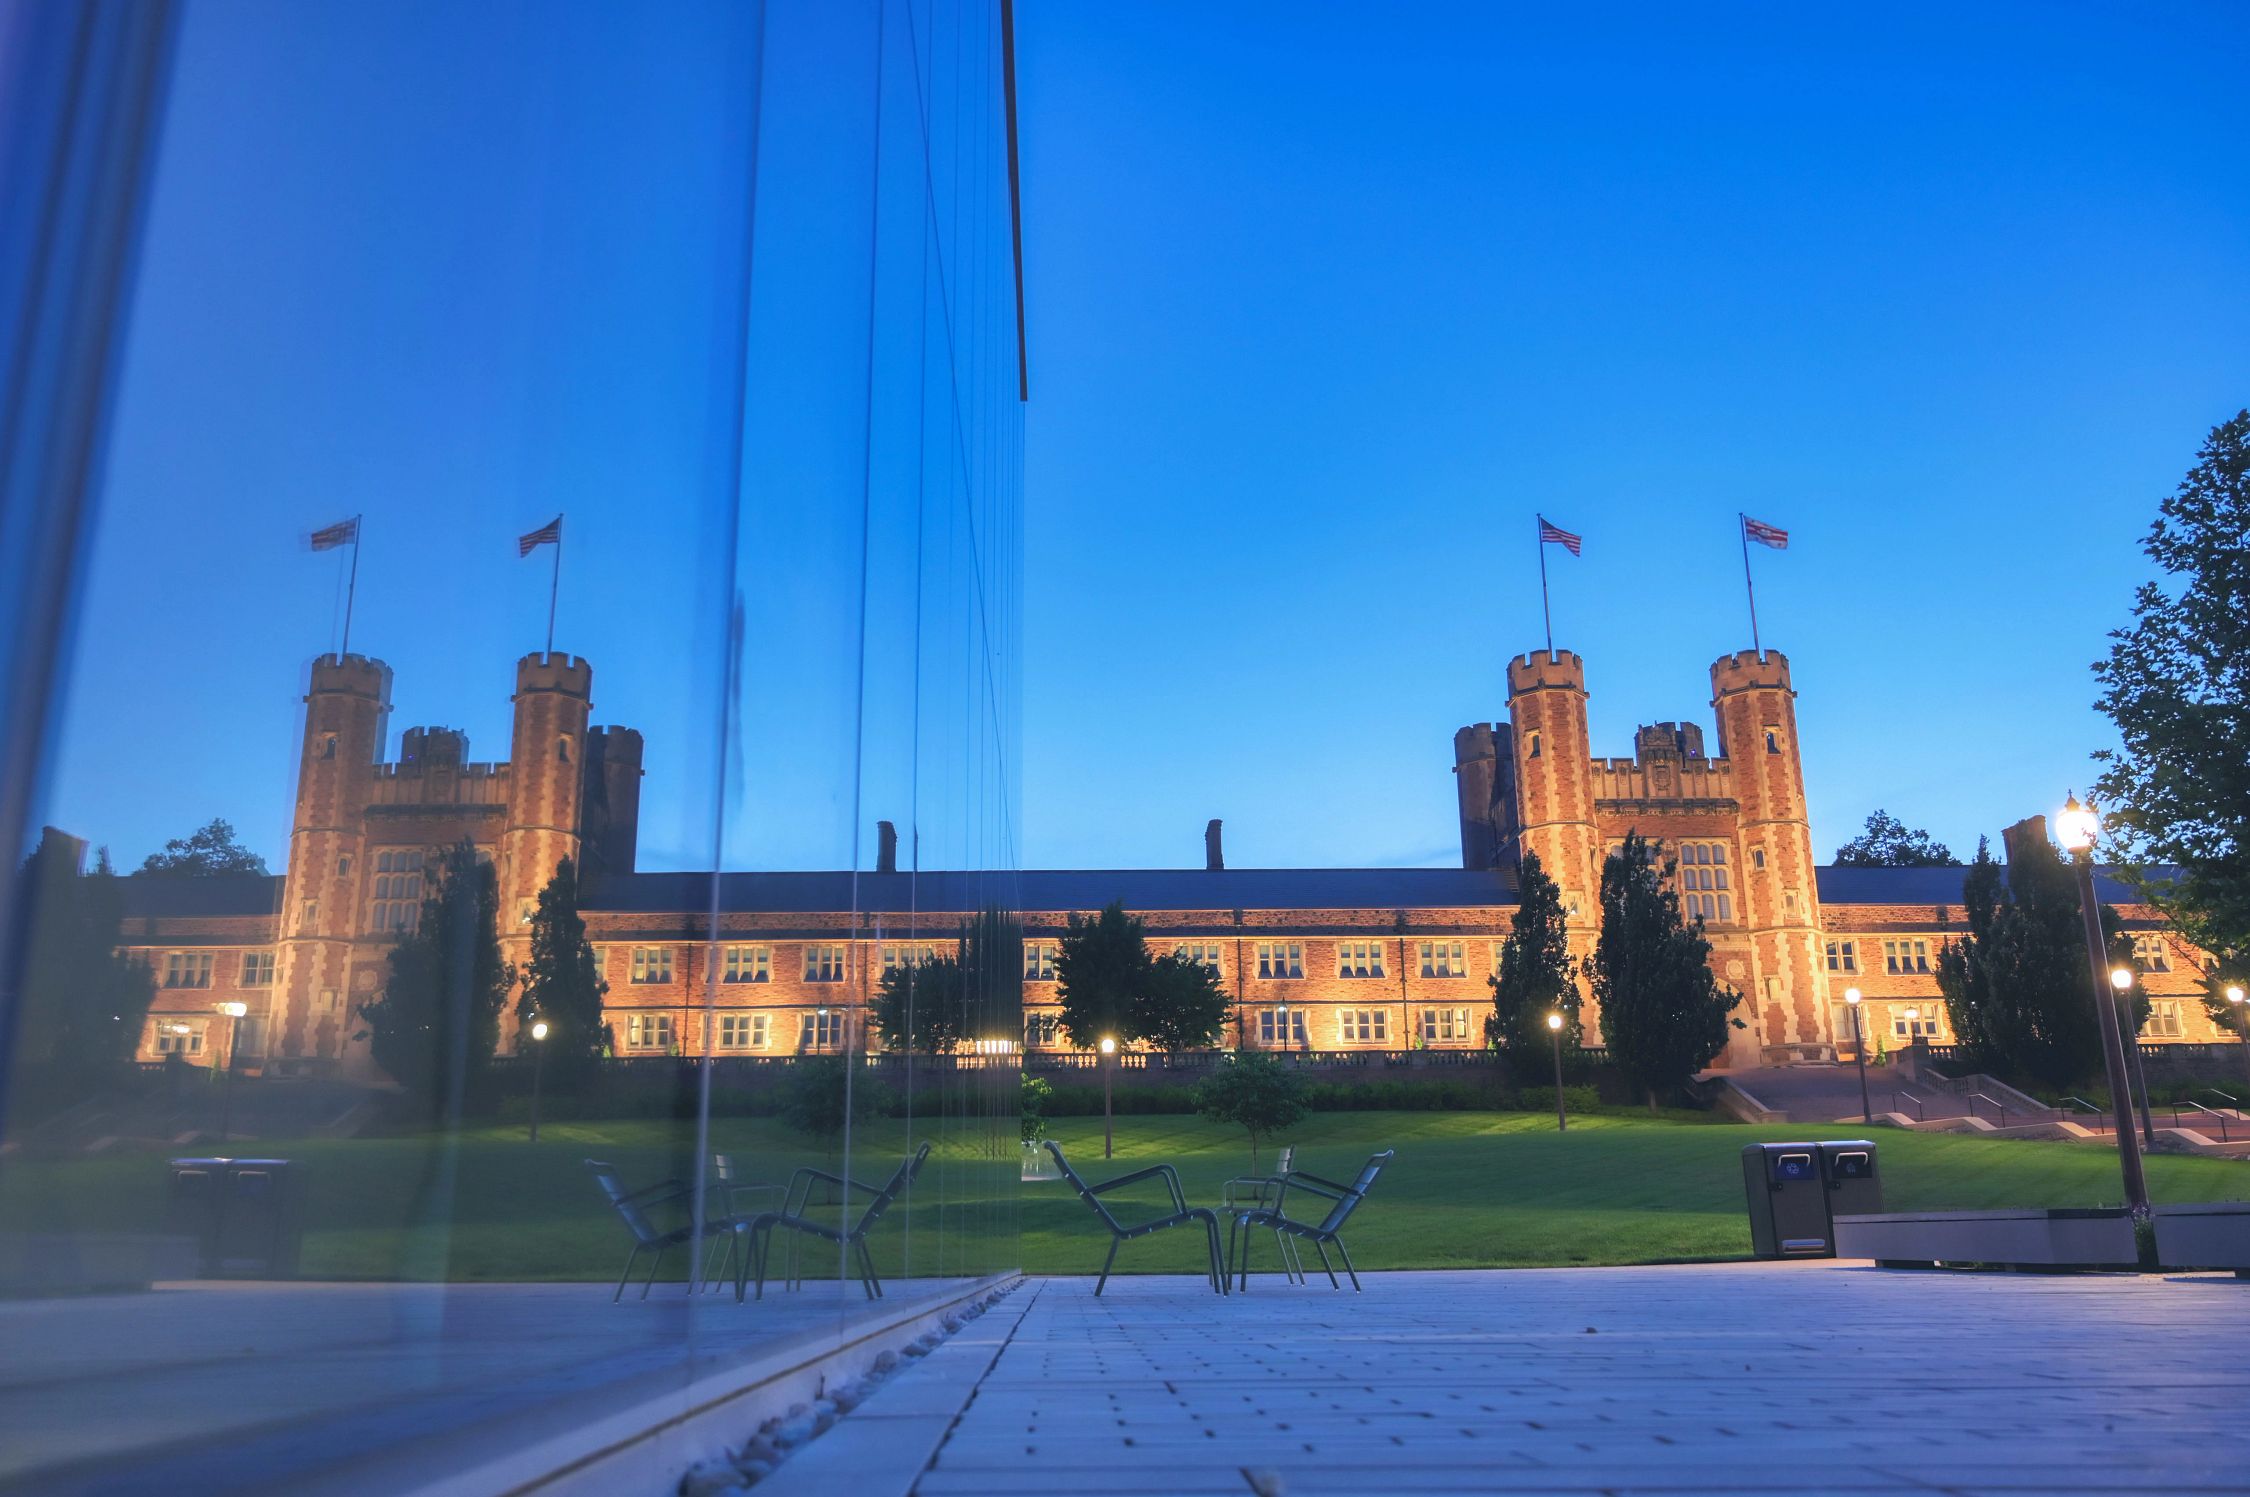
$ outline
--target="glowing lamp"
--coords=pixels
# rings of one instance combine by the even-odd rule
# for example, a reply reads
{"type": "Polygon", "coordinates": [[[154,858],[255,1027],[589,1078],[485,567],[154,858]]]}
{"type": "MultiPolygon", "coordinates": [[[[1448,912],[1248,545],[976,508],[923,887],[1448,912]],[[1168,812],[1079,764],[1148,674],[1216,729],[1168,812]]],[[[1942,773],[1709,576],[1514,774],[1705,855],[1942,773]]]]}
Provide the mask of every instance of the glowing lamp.
{"type": "Polygon", "coordinates": [[[1099,1042],[1099,1049],[1102,1054],[1107,1055],[1113,1054],[1117,1048],[1115,1039],[1104,1035],[1099,1042]]]}
{"type": "Polygon", "coordinates": [[[2112,988],[2121,993],[2130,989],[2134,980],[2134,974],[2129,967],[2119,966],[2112,969],[2109,975],[2112,988]]]}
{"type": "Polygon", "coordinates": [[[2073,792],[2055,820],[2056,833],[2063,847],[2074,854],[2091,851],[2099,832],[2099,819],[2093,808],[2079,802],[2073,792]]]}
{"type": "Polygon", "coordinates": [[[535,1041],[542,1041],[549,1035],[550,1027],[546,1021],[540,1020],[533,1023],[530,1030],[531,1036],[535,1041]]]}
{"type": "Polygon", "coordinates": [[[216,1012],[231,1019],[239,1019],[246,1016],[248,1011],[247,1004],[240,1001],[226,1001],[214,1005],[216,1012]]]}
{"type": "Polygon", "coordinates": [[[1848,1004],[1857,1005],[1862,1001],[1861,991],[1854,986],[1846,989],[1845,1000],[1848,1004]]]}
{"type": "Polygon", "coordinates": [[[1551,1012],[1547,1017],[1547,1027],[1553,1031],[1560,1031],[1564,1024],[1563,1016],[1559,1013],[1551,1012]]]}

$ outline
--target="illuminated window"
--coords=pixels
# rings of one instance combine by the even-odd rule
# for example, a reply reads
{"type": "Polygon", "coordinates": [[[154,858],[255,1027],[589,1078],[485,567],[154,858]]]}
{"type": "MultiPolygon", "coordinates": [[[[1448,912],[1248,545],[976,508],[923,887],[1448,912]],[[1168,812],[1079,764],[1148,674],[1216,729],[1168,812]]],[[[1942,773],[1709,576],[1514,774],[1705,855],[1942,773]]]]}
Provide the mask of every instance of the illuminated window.
{"type": "Polygon", "coordinates": [[[933,943],[923,942],[919,943],[886,943],[881,948],[882,970],[887,974],[907,966],[926,964],[935,958],[935,947],[933,943]]]}
{"type": "Polygon", "coordinates": [[[2169,940],[2161,933],[2135,934],[2131,939],[2132,953],[2135,963],[2142,971],[2164,973],[2172,970],[2169,940]]]}
{"type": "Polygon", "coordinates": [[[2150,1015],[2142,1031],[2145,1036],[2161,1038],[2178,1038],[2184,1034],[2181,1006],[2176,999],[2150,999],[2150,1015]]]}
{"type": "Polygon", "coordinates": [[[1291,1044],[1302,1047],[1308,1043],[1304,1011],[1281,1007],[1261,1009],[1258,1014],[1258,1036],[1261,1044],[1270,1047],[1291,1044]]]}
{"type": "Polygon", "coordinates": [[[769,1043],[769,1015],[762,1013],[726,1013],[718,1017],[718,1049],[725,1050],[764,1049],[769,1043]]]}
{"type": "Polygon", "coordinates": [[[1298,942],[1260,941],[1256,945],[1258,977],[1262,979],[1297,979],[1303,977],[1303,944],[1298,942]]]}
{"type": "Polygon", "coordinates": [[[1893,1009],[1892,1022],[1895,1037],[1908,1040],[1917,1039],[1937,1040],[1942,1037],[1944,1014],[1943,1004],[1921,1006],[1918,1010],[1918,1017],[1907,1018],[1903,1009],[1893,1009]]]}
{"type": "Polygon", "coordinates": [[[168,988],[206,988],[211,987],[214,961],[212,953],[176,952],[167,955],[163,987],[168,988]]]}
{"type": "Polygon", "coordinates": [[[201,1028],[159,1024],[154,1037],[153,1048],[158,1055],[177,1055],[186,1056],[202,1054],[204,1038],[201,1028]]]}
{"type": "Polygon", "coordinates": [[[1184,956],[1204,967],[1214,977],[1221,975],[1221,944],[1216,942],[1202,943],[1177,943],[1174,948],[1174,954],[1184,956]]]}
{"type": "Polygon", "coordinates": [[[1433,1044],[1465,1041],[1469,1039],[1469,1011],[1465,1008],[1425,1008],[1420,1015],[1422,1040],[1427,1044],[1433,1044]]]}
{"type": "Polygon", "coordinates": [[[839,1010],[820,1010],[802,1014],[800,1034],[800,1048],[807,1050],[828,1050],[840,1048],[843,1042],[843,1016],[839,1010]]]}
{"type": "Polygon", "coordinates": [[[1424,941],[1419,943],[1419,974],[1425,978],[1457,978],[1466,976],[1465,943],[1460,941],[1424,941]]]}
{"type": "Polygon", "coordinates": [[[1385,976],[1383,943],[1379,941],[1341,941],[1337,943],[1338,977],[1343,978],[1381,978],[1385,976]]]}
{"type": "Polygon", "coordinates": [[[1344,1043],[1388,1043],[1388,1011],[1380,1009],[1346,1009],[1338,1013],[1338,1039],[1344,1043]]]}
{"type": "Polygon", "coordinates": [[[377,851],[374,859],[369,924],[370,932],[393,934],[409,933],[417,930],[424,888],[425,853],[420,849],[394,848],[377,851]]]}
{"type": "Polygon", "coordinates": [[[840,982],[844,980],[846,957],[845,947],[840,942],[806,945],[804,952],[803,979],[808,982],[840,982]]]}
{"type": "Polygon", "coordinates": [[[673,1042],[673,1016],[669,1014],[633,1014],[628,1018],[627,1033],[627,1046],[631,1049],[670,1052],[673,1042]]]}
{"type": "Polygon", "coordinates": [[[244,987],[269,986],[275,981],[276,955],[270,950],[244,952],[242,960],[242,966],[238,984],[244,987]]]}
{"type": "Polygon", "coordinates": [[[1832,939],[1825,943],[1827,971],[1843,973],[1857,973],[1859,970],[1855,939],[1832,939]]]}
{"type": "Polygon", "coordinates": [[[1025,959],[1024,976],[1027,981],[1054,981],[1056,974],[1056,965],[1059,954],[1059,943],[1051,940],[1034,940],[1025,942],[1024,951],[1025,959]]]}
{"type": "Polygon", "coordinates": [[[673,980],[673,949],[667,946],[637,946],[632,948],[629,981],[634,984],[666,984],[673,980]]]}
{"type": "Polygon", "coordinates": [[[1892,974],[1930,973],[1928,942],[1922,938],[1885,938],[1883,945],[1886,972],[1892,974]]]}
{"type": "Polygon", "coordinates": [[[1025,1027],[1025,1042],[1027,1047],[1056,1048],[1061,1042],[1059,1023],[1059,1015],[1050,1012],[1026,1014],[1025,1027]]]}
{"type": "Polygon", "coordinates": [[[725,983],[763,983],[771,980],[770,948],[763,945],[737,945],[726,947],[723,952],[721,981],[725,983]]]}
{"type": "Polygon", "coordinates": [[[1732,913],[1727,844],[1720,842],[1684,842],[1679,847],[1677,877],[1684,914],[1691,919],[1701,919],[1707,922],[1732,922],[1732,913]]]}

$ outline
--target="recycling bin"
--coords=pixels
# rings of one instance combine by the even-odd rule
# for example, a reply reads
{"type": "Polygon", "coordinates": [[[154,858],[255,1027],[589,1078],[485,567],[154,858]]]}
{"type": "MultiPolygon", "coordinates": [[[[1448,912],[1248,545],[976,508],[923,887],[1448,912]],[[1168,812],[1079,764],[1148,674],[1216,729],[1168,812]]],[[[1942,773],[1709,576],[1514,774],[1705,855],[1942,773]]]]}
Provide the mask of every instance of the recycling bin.
{"type": "Polygon", "coordinates": [[[1827,1141],[1819,1146],[1822,1172],[1828,1195],[1828,1212],[1831,1224],[1839,1217],[1881,1214],[1884,1210],[1876,1146],[1868,1140],[1827,1141]]]}
{"type": "Polygon", "coordinates": [[[1760,1258],[1821,1257],[1833,1254],[1827,1186],[1823,1178],[1819,1146],[1811,1143],[1749,1144],[1742,1151],[1746,1198],[1755,1254],[1760,1258]]]}
{"type": "Polygon", "coordinates": [[[277,1159],[183,1158],[171,1160],[166,1216],[168,1230],[195,1242],[200,1277],[290,1278],[298,1271],[302,1240],[305,1169],[292,1161],[277,1159]]]}

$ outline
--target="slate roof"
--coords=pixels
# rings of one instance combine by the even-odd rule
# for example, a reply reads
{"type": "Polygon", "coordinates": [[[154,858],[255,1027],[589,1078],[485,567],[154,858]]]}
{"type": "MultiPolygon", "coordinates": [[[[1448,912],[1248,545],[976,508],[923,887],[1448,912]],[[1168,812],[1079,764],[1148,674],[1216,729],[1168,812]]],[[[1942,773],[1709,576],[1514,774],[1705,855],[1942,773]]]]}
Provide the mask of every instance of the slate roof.
{"type": "Polygon", "coordinates": [[[125,917],[205,918],[271,915],[278,910],[284,883],[282,876],[156,877],[137,875],[119,879],[125,917]]]}
{"type": "MultiPolygon", "coordinates": [[[[1118,899],[1134,911],[1265,909],[1409,909],[1505,906],[1516,902],[1513,873],[1406,867],[1402,869],[1028,870],[1018,873],[936,872],[858,875],[856,896],[849,872],[729,873],[721,877],[720,900],[722,910],[797,913],[867,910],[969,913],[993,904],[1033,912],[1092,911],[1118,899]]],[[[603,879],[584,902],[589,910],[632,913],[672,913],[708,909],[712,897],[707,874],[645,873],[603,879]]]]}
{"type": "MultiPolygon", "coordinates": [[[[1815,869],[1819,900],[1824,905],[1937,904],[1960,906],[1967,867],[1891,868],[1828,866],[1815,869]]],[[[2096,868],[2096,898],[2104,904],[2140,903],[2140,896],[2104,869],[2096,868]]]]}

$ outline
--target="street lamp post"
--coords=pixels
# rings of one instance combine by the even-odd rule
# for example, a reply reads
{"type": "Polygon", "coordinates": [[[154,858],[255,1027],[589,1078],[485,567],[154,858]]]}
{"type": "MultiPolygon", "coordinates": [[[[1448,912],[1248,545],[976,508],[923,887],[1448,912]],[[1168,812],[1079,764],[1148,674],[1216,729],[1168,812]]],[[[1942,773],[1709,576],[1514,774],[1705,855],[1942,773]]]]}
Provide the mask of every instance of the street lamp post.
{"type": "Polygon", "coordinates": [[[544,1042],[550,1031],[548,1023],[543,1020],[536,1020],[530,1027],[530,1036],[534,1043],[534,1083],[531,1099],[529,1129],[529,1142],[537,1144],[539,1130],[539,1117],[544,1050],[544,1042]]]}
{"type": "Polygon", "coordinates": [[[1558,1132],[1568,1131],[1563,1089],[1563,1074],[1560,1048],[1564,1019],[1560,1012],[1550,1012],[1547,1018],[1547,1026],[1550,1030],[1553,1046],[1558,1132]]]}
{"type": "MultiPolygon", "coordinates": [[[[2129,1053],[2134,1086],[2138,1093],[2144,1147],[2153,1151],[2154,1143],[2148,1091],[2138,1029],[2135,1023],[2129,1053]]],[[[2118,1023],[2121,1029],[2125,1026],[2127,1009],[2125,1001],[2133,985],[2134,975],[2131,969],[2122,965],[2111,969],[2110,980],[2118,1001],[2118,1023]]]]}
{"type": "Polygon", "coordinates": [[[235,1069],[240,1019],[247,1015],[247,1004],[239,1001],[229,1001],[215,1004],[216,1011],[229,1020],[225,1067],[222,1085],[221,1143],[227,1142],[231,1129],[231,1106],[232,1078],[235,1069]]]}
{"type": "Polygon", "coordinates": [[[2110,1088],[2122,1179],[2128,1206],[2136,1220],[2148,1219],[2149,1203],[2138,1138],[2133,1127],[2116,1007],[2103,981],[2106,953],[2094,888],[2092,852],[2099,832],[2098,817],[2091,807],[2081,805],[2072,794],[2056,821],[2056,830],[2076,869],[2099,1030],[2103,1041],[2106,1078],[2110,1088]]]}
{"type": "Polygon", "coordinates": [[[1104,1035],[1099,1042],[1103,1082],[1104,1114],[1104,1160],[1113,1158],[1112,1075],[1112,1070],[1116,1048],[1115,1038],[1104,1035]]]}
{"type": "Polygon", "coordinates": [[[1872,1125],[1872,1115],[1865,1069],[1865,1042],[1862,1023],[1861,992],[1856,986],[1847,988],[1845,998],[1852,1017],[1856,1064],[1863,1106],[1863,1122],[1872,1125]]]}
{"type": "Polygon", "coordinates": [[[2242,984],[2229,984],[2223,992],[2234,1016],[2238,1033],[2243,1043],[2246,1062],[2250,1062],[2250,1008],[2245,1008],[2246,1000],[2250,998],[2242,984]]]}

